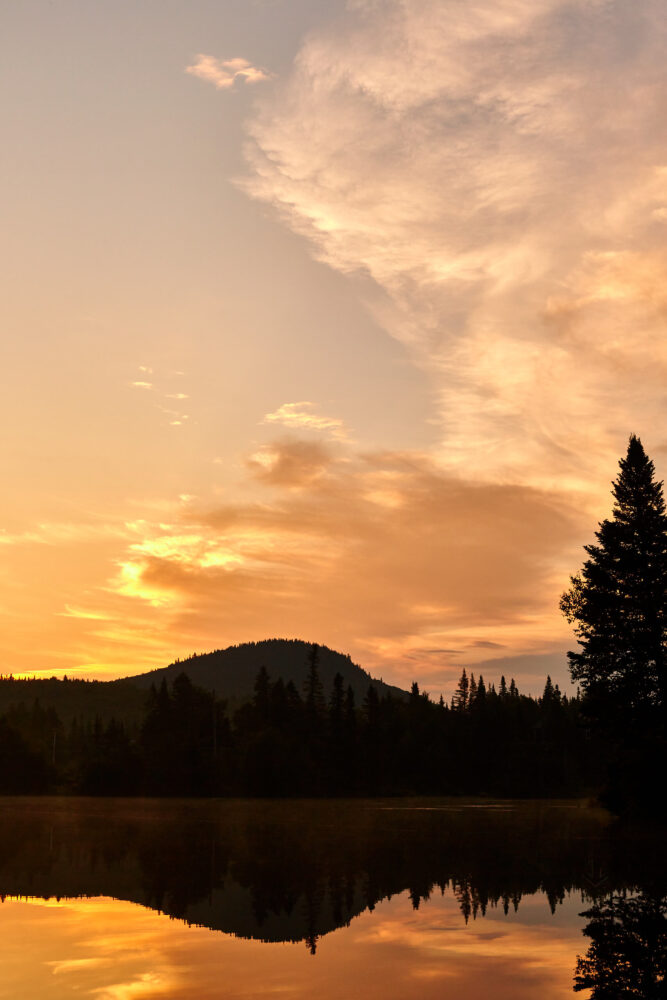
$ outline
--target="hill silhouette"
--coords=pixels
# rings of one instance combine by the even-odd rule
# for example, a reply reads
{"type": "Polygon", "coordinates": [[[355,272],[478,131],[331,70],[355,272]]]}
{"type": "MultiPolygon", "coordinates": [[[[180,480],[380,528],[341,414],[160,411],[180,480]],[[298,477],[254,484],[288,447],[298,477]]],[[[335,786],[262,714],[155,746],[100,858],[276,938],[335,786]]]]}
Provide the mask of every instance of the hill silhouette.
{"type": "MultiPolygon", "coordinates": [[[[269,639],[258,642],[249,642],[202,654],[196,654],[184,660],[178,660],[166,667],[126,678],[122,681],[147,690],[152,684],[159,686],[164,678],[170,685],[180,673],[185,673],[194,684],[233,704],[245,701],[252,695],[255,680],[261,667],[265,667],[272,681],[281,677],[286,684],[292,680],[298,691],[302,690],[307,677],[312,644],[296,639],[269,639]]],[[[389,694],[400,699],[408,696],[406,691],[373,678],[369,673],[352,661],[350,657],[324,646],[319,646],[318,672],[327,698],[331,690],[336,673],[342,674],[345,687],[352,686],[358,705],[362,701],[371,685],[381,697],[389,694]]]]}

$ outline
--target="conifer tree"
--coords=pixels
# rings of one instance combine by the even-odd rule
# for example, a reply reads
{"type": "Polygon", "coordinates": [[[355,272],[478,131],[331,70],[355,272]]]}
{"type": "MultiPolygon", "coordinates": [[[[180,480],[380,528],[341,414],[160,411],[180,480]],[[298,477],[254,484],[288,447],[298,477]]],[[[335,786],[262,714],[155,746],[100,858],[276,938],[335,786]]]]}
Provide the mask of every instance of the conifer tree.
{"type": "Polygon", "coordinates": [[[458,684],[457,689],[452,701],[452,708],[454,708],[462,711],[466,709],[468,704],[469,688],[469,682],[465,668],[462,671],[461,677],[458,684]]]}
{"type": "Polygon", "coordinates": [[[339,739],[342,731],[345,695],[344,692],[344,681],[340,672],[337,672],[333,680],[332,691],[329,703],[329,720],[331,733],[337,739],[339,739]]]}
{"type": "Polygon", "coordinates": [[[308,714],[311,719],[321,716],[324,712],[325,704],[322,684],[320,679],[318,666],[319,662],[319,648],[317,644],[313,644],[308,657],[309,669],[304,685],[304,698],[306,707],[308,714]]]}
{"type": "Polygon", "coordinates": [[[603,727],[616,729],[620,726],[644,727],[649,718],[663,726],[667,700],[667,520],[662,483],[655,481],[653,464],[647,456],[639,439],[633,435],[630,439],[626,457],[620,461],[620,472],[612,487],[614,502],[612,518],[602,521],[596,534],[597,543],[585,547],[588,557],[579,574],[571,578],[571,588],[561,597],[561,609],[573,626],[581,651],[568,653],[572,678],[581,684],[588,713],[603,727]]]}
{"type": "Polygon", "coordinates": [[[543,703],[549,703],[553,702],[556,698],[555,688],[549,674],[547,677],[543,693],[542,698],[543,703]]]}

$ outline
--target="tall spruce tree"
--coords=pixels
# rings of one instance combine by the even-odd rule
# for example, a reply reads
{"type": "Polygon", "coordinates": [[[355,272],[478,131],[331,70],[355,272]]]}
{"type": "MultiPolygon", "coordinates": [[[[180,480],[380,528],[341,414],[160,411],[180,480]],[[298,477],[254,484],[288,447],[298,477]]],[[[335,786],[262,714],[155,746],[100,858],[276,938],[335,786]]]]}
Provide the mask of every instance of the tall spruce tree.
{"type": "Polygon", "coordinates": [[[561,600],[561,608],[574,627],[581,651],[568,653],[572,678],[582,686],[582,708],[608,747],[608,775],[602,798],[615,812],[639,811],[666,815],[667,805],[658,791],[667,761],[667,517],[661,482],[654,480],[654,467],[637,437],[632,436],[612,489],[615,502],[611,519],[602,521],[596,534],[597,543],[585,547],[589,557],[561,600]]]}
{"type": "Polygon", "coordinates": [[[581,684],[585,706],[590,716],[606,729],[653,727],[662,727],[667,703],[667,520],[662,482],[655,482],[653,464],[647,456],[639,439],[633,435],[630,439],[626,457],[620,461],[620,472],[612,487],[615,502],[611,519],[604,520],[596,533],[597,544],[585,546],[588,557],[579,574],[571,578],[571,588],[561,597],[561,609],[573,625],[581,650],[568,653],[572,678],[581,684]]]}

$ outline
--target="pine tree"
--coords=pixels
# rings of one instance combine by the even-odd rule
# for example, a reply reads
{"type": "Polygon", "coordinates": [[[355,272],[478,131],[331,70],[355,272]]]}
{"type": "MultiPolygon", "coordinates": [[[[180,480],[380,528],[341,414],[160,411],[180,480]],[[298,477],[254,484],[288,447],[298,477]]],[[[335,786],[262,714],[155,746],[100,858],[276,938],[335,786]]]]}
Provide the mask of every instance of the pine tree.
{"type": "Polygon", "coordinates": [[[319,663],[319,648],[317,644],[313,644],[309,653],[308,660],[309,667],[307,676],[304,683],[304,699],[308,715],[313,720],[323,715],[325,708],[325,704],[322,684],[319,675],[318,665],[319,663]]]}
{"type": "Polygon", "coordinates": [[[632,436],[612,489],[615,501],[612,518],[602,521],[596,534],[597,543],[584,547],[589,557],[578,575],[571,578],[571,588],[561,597],[561,609],[573,625],[581,650],[568,654],[572,679],[580,682],[589,714],[606,728],[644,726],[649,718],[663,720],[667,702],[667,519],[661,482],[654,480],[654,468],[637,437],[632,436]]]}
{"type": "Polygon", "coordinates": [[[457,690],[452,700],[452,708],[462,711],[466,709],[468,705],[469,689],[469,682],[465,668],[462,671],[461,677],[458,683],[457,690]]]}
{"type": "Polygon", "coordinates": [[[581,651],[568,653],[572,678],[582,684],[582,707],[594,729],[603,736],[608,747],[609,767],[603,799],[614,811],[667,812],[662,794],[657,794],[667,762],[667,517],[661,482],[655,482],[654,467],[637,437],[632,436],[612,489],[615,502],[611,519],[602,521],[596,534],[597,543],[585,547],[589,557],[561,600],[561,609],[574,627],[581,651]]]}
{"type": "Polygon", "coordinates": [[[329,704],[329,723],[331,733],[335,739],[340,739],[342,733],[345,695],[344,692],[344,680],[339,671],[334,677],[329,704]]]}
{"type": "Polygon", "coordinates": [[[543,704],[547,704],[556,700],[556,695],[554,686],[550,676],[548,674],[546,681],[542,697],[543,704]]]}

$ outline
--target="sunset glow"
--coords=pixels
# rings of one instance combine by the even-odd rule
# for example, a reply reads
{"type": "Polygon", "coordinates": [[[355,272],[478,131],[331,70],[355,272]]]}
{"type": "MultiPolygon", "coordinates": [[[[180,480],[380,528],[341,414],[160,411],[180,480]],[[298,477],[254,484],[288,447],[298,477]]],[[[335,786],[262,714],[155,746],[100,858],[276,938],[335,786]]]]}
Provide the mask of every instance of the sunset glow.
{"type": "Polygon", "coordinates": [[[174,921],[134,904],[104,898],[56,901],[7,899],[0,907],[0,918],[8,959],[3,968],[8,989],[14,986],[26,1000],[68,997],[75,991],[109,1000],[145,997],[156,998],[219,997],[222,976],[227,997],[287,994],[296,998],[311,996],[314,989],[328,1000],[336,1000],[361,989],[368,997],[401,997],[416,986],[425,998],[461,996],[479,1000],[487,995],[489,977],[500,1000],[526,1000],[538,994],[546,1000],[560,1000],[570,996],[574,960],[581,947],[577,899],[568,900],[562,913],[553,918],[544,897],[527,898],[513,919],[480,918],[466,926],[454,896],[437,897],[415,912],[406,893],[355,919],[349,926],[319,940],[316,960],[303,943],[269,943],[247,940],[174,921]],[[24,942],[31,939],[31,979],[26,980],[24,942]]]}
{"type": "MultiPolygon", "coordinates": [[[[109,678],[139,673],[193,653],[266,637],[297,637],[341,650],[384,681],[450,694],[463,665],[492,679],[513,675],[522,690],[541,691],[547,672],[565,687],[571,635],[557,605],[598,519],[610,512],[609,485],[631,433],[639,434],[661,478],[665,473],[667,142],[667,20],[660,0],[479,0],[276,0],[184,4],[28,0],[5,6],[0,18],[5,104],[3,315],[4,488],[0,508],[1,673],[109,678]]],[[[391,934],[390,912],[372,933],[391,934]]],[[[154,995],[138,984],[123,996],[154,995]]]]}

